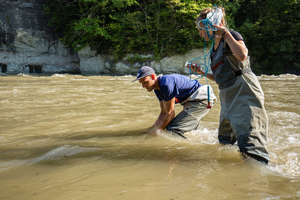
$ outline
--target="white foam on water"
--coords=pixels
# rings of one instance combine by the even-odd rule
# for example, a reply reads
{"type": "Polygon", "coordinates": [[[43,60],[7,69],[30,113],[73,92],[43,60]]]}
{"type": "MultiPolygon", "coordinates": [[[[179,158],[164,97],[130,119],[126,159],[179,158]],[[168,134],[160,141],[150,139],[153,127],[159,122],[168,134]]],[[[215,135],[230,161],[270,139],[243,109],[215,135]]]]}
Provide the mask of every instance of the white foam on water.
{"type": "Polygon", "coordinates": [[[63,78],[67,76],[60,74],[54,74],[49,77],[63,77],[63,78]]]}
{"type": "Polygon", "coordinates": [[[271,161],[269,165],[270,169],[285,176],[292,177],[300,177],[300,161],[299,163],[300,153],[299,147],[300,141],[300,136],[298,131],[300,122],[300,115],[296,113],[292,112],[282,111],[276,111],[272,112],[268,112],[269,119],[271,123],[269,127],[269,139],[268,146],[270,154],[271,161]]]}
{"type": "Polygon", "coordinates": [[[218,144],[218,140],[217,135],[218,137],[218,131],[217,129],[213,130],[210,130],[206,128],[202,128],[202,129],[195,130],[187,133],[185,135],[189,140],[193,140],[199,142],[209,144],[218,144]]]}
{"type": "Polygon", "coordinates": [[[65,145],[58,148],[52,150],[47,153],[33,159],[15,160],[0,162],[0,172],[4,171],[5,170],[16,168],[26,164],[29,165],[37,163],[44,161],[56,161],[61,159],[67,156],[71,156],[86,152],[90,152],[99,150],[99,148],[91,148],[76,146],[65,145]]]}
{"type": "Polygon", "coordinates": [[[10,161],[0,162],[0,172],[10,169],[16,168],[21,166],[27,163],[27,161],[25,160],[14,160],[10,161]]]}
{"type": "Polygon", "coordinates": [[[27,77],[25,76],[30,76],[30,75],[22,73],[19,73],[18,76],[22,76],[27,77]]]}
{"type": "Polygon", "coordinates": [[[298,160],[299,154],[297,153],[292,152],[287,155],[287,159],[285,163],[280,164],[271,162],[269,165],[270,170],[271,170],[284,176],[291,177],[300,177],[300,169],[299,164],[300,166],[299,158],[298,160]]]}
{"type": "Polygon", "coordinates": [[[33,159],[29,162],[33,163],[37,163],[46,160],[48,161],[61,159],[62,157],[66,156],[70,156],[84,152],[92,151],[96,149],[92,149],[76,146],[72,146],[66,145],[61,147],[60,147],[49,152],[43,155],[33,159]]]}
{"type": "Polygon", "coordinates": [[[80,81],[91,81],[89,79],[85,79],[75,78],[71,78],[71,80],[80,81]]]}
{"type": "Polygon", "coordinates": [[[300,77],[300,76],[299,76],[292,74],[287,74],[273,75],[266,75],[262,74],[261,76],[256,76],[259,78],[270,79],[275,80],[273,79],[277,79],[280,78],[278,79],[285,78],[296,78],[300,77]]]}
{"type": "Polygon", "coordinates": [[[290,121],[295,121],[294,117],[295,118],[299,119],[298,120],[300,119],[300,115],[296,113],[292,112],[282,111],[275,111],[273,112],[268,112],[268,116],[270,116],[278,118],[283,118],[290,121]]]}

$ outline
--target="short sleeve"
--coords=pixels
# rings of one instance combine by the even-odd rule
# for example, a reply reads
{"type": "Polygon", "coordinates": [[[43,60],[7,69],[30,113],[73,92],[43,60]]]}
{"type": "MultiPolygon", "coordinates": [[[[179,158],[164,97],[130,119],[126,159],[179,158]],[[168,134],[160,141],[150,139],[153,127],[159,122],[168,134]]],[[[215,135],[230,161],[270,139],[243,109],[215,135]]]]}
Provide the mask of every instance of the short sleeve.
{"type": "Polygon", "coordinates": [[[232,31],[230,32],[231,34],[235,39],[235,40],[240,41],[238,40],[243,40],[243,38],[239,32],[235,31],[232,31]]]}
{"type": "Polygon", "coordinates": [[[171,85],[173,86],[168,85],[164,85],[161,89],[163,94],[164,94],[165,99],[163,100],[168,101],[172,99],[178,95],[179,93],[178,88],[177,90],[176,84],[171,85]]]}

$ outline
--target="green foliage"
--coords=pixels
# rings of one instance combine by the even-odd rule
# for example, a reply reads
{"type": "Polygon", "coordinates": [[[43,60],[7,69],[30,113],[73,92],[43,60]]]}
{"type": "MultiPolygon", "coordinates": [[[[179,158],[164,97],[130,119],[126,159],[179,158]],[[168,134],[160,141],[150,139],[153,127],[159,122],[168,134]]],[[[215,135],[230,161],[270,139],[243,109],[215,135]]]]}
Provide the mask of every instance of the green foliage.
{"type": "Polygon", "coordinates": [[[239,10],[234,16],[235,22],[237,29],[243,36],[249,50],[249,53],[252,58],[253,68],[258,72],[268,74],[278,74],[296,71],[300,63],[300,38],[299,34],[300,30],[300,21],[299,2],[296,0],[244,0],[239,10]]]}
{"type": "Polygon", "coordinates": [[[191,49],[203,47],[203,40],[199,37],[197,29],[195,27],[195,20],[203,8],[212,6],[212,4],[199,0],[102,0],[47,0],[44,13],[52,17],[49,25],[55,27],[57,31],[63,32],[63,36],[61,40],[70,47],[79,50],[88,45],[99,53],[114,54],[116,58],[120,58],[129,53],[149,54],[153,54],[157,60],[165,56],[184,53],[191,49]]]}
{"type": "Polygon", "coordinates": [[[58,31],[62,32],[63,37],[61,39],[65,44],[77,50],[87,46],[101,54],[110,54],[122,59],[126,54],[152,54],[158,60],[166,56],[178,54],[183,54],[192,49],[203,48],[203,41],[196,28],[195,20],[203,8],[210,7],[215,4],[224,7],[226,11],[226,17],[229,27],[239,31],[243,36],[252,60],[252,67],[255,72],[269,74],[278,74],[300,69],[300,13],[299,0],[210,0],[206,1],[202,0],[47,0],[44,13],[52,18],[49,25],[54,27],[58,31]]]}

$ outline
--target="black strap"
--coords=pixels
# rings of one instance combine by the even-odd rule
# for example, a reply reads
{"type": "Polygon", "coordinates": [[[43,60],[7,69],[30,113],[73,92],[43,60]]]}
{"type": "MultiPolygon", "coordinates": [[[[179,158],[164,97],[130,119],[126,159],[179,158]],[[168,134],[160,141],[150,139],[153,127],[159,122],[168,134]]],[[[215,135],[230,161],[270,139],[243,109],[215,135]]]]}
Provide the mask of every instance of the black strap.
{"type": "Polygon", "coordinates": [[[252,72],[251,68],[247,68],[245,69],[244,69],[234,72],[236,76],[241,76],[243,74],[250,72],[252,72]]]}

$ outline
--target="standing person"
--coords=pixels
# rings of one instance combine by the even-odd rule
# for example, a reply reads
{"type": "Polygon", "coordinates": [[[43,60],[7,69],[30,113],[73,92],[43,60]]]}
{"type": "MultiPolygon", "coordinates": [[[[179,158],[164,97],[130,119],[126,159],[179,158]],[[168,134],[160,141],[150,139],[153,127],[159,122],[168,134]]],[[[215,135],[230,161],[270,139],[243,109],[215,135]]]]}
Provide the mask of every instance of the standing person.
{"type": "MultiPolygon", "coordinates": [[[[207,86],[202,85],[196,80],[191,81],[188,77],[178,74],[164,75],[158,77],[155,73],[154,69],[148,66],[144,66],[137,72],[137,78],[133,81],[139,80],[143,87],[147,89],[149,92],[154,91],[159,101],[161,110],[159,117],[156,121],[147,131],[150,134],[154,134],[158,130],[166,130],[174,132],[183,137],[186,138],[183,134],[189,131],[197,129],[201,119],[210,111],[208,101],[207,86]],[[175,103],[179,103],[183,106],[183,110],[175,117],[175,103]]],[[[212,106],[214,101],[216,98],[210,85],[210,105],[212,106]]]]}
{"type": "MultiPolygon", "coordinates": [[[[268,124],[268,120],[264,104],[264,94],[257,78],[250,68],[250,59],[248,55],[248,50],[241,35],[235,31],[229,31],[226,27],[224,8],[218,7],[223,15],[220,25],[213,25],[216,30],[214,31],[215,37],[215,42],[213,50],[211,53],[211,62],[210,66],[213,74],[207,74],[208,79],[215,81],[218,85],[220,90],[219,94],[221,109],[219,125],[218,139],[221,144],[233,144],[237,141],[240,151],[245,156],[249,156],[259,161],[267,164],[270,160],[267,148],[268,124]]],[[[204,26],[208,19],[204,20],[215,12],[210,7],[202,10],[196,22],[199,33],[207,42],[209,39],[208,34],[212,35],[212,31],[206,30],[204,26]]],[[[206,74],[200,67],[190,66],[191,69],[201,75],[206,74]]]]}

